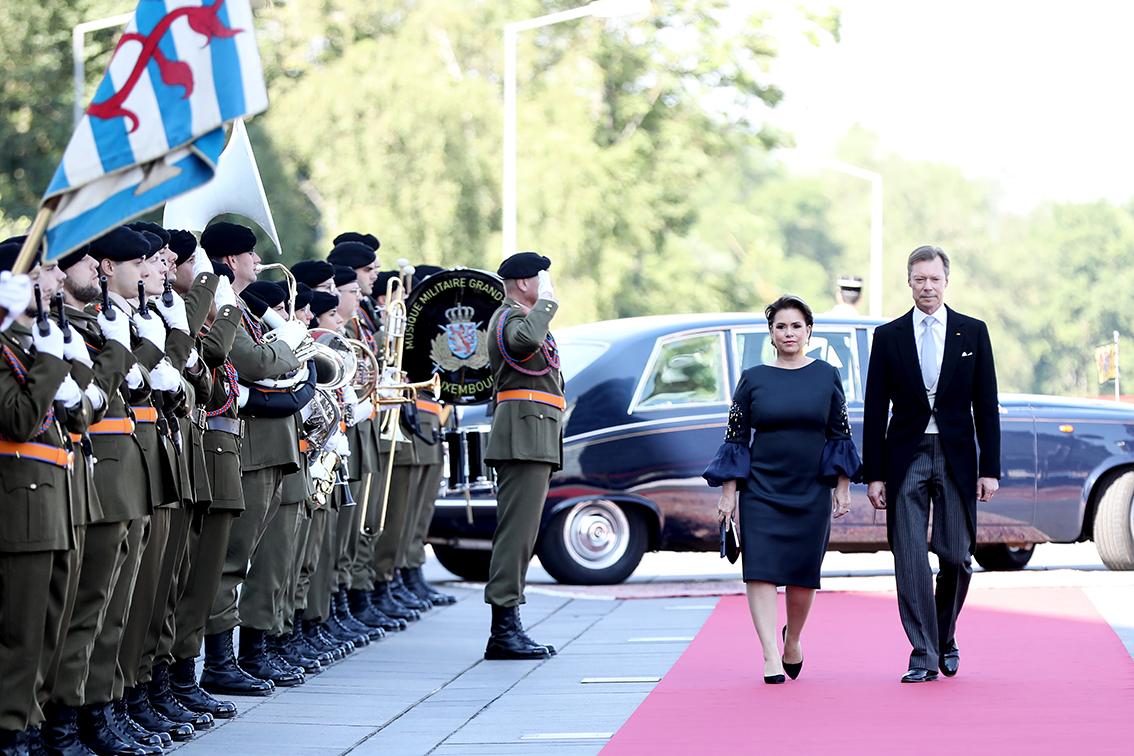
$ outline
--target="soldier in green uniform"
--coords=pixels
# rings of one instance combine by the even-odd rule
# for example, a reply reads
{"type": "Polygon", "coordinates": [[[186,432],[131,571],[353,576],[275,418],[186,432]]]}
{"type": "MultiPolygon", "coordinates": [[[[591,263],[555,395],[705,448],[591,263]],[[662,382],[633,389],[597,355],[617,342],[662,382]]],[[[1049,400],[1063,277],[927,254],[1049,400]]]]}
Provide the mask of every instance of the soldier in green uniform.
{"type": "MultiPolygon", "coordinates": [[[[234,521],[230,534],[221,582],[206,628],[206,663],[200,686],[209,692],[262,695],[270,693],[277,679],[283,682],[283,671],[272,666],[266,647],[266,633],[273,625],[274,613],[270,602],[250,603],[241,598],[238,605],[238,590],[249,575],[249,560],[266,559],[279,565],[265,571],[270,581],[284,581],[290,556],[255,550],[267,527],[279,510],[282,477],[299,469],[298,432],[295,414],[281,417],[243,416],[245,431],[239,448],[244,512],[234,521]],[[241,625],[239,665],[233,651],[233,633],[236,626],[241,625]]],[[[240,379],[247,384],[281,376],[299,369],[302,364],[295,351],[307,336],[306,329],[296,323],[287,323],[273,331],[278,338],[265,343],[263,322],[243,307],[242,328],[237,331],[229,357],[240,379]]],[[[200,242],[211,258],[228,266],[234,274],[233,289],[238,293],[255,280],[260,259],[254,250],[256,238],[250,228],[221,221],[207,227],[200,242]]],[[[274,589],[269,587],[258,594],[270,597],[274,589]]]]}
{"type": "Polygon", "coordinates": [[[562,463],[562,418],[565,402],[558,353],[548,327],[558,308],[548,272],[551,260],[533,252],[520,252],[503,261],[497,273],[505,282],[506,298],[491,318],[488,329],[490,362],[495,381],[495,409],[485,460],[497,471],[497,523],[484,599],[492,608],[491,631],[485,653],[485,659],[533,659],[555,654],[552,647],[535,643],[524,633],[518,610],[524,599],[527,568],[533,555],[551,475],[562,463]]]}
{"type": "MultiPolygon", "coordinates": [[[[0,748],[6,753],[24,753],[39,740],[38,727],[43,720],[38,687],[65,627],[65,593],[72,561],[68,553],[75,545],[70,488],[74,456],[62,424],[72,414],[77,422],[69,430],[82,432],[91,415],[89,401],[70,374],[70,364],[66,361],[64,334],[56,324],[47,322],[42,332],[34,323],[35,310],[17,309],[18,301],[4,301],[15,320],[0,337],[0,399],[6,411],[0,414],[0,476],[5,482],[5,515],[0,524],[0,675],[0,748]]],[[[32,274],[48,298],[61,284],[64,276],[55,264],[34,267],[32,274]]],[[[0,270],[10,271],[22,245],[19,241],[0,245],[0,270]]]]}

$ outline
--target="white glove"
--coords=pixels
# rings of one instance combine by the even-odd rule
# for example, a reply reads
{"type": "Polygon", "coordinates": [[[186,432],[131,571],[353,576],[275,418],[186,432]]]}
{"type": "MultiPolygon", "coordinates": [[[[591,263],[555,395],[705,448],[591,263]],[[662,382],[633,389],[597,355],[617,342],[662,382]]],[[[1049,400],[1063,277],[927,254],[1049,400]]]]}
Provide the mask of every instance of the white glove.
{"type": "Polygon", "coordinates": [[[94,411],[99,411],[105,406],[106,400],[106,394],[92,381],[83,392],[89,400],[94,411]]]}
{"type": "Polygon", "coordinates": [[[238,393],[237,404],[238,408],[243,408],[246,404],[250,396],[250,392],[248,388],[242,385],[238,386],[238,393]]]}
{"type": "Polygon", "coordinates": [[[299,413],[301,422],[306,422],[311,416],[314,409],[314,401],[310,401],[301,407],[299,413]]]}
{"type": "Polygon", "coordinates": [[[180,374],[168,361],[163,359],[150,373],[150,383],[153,390],[169,392],[179,390],[181,386],[181,378],[180,374]]]}
{"type": "Polygon", "coordinates": [[[281,326],[268,333],[275,334],[277,339],[288,345],[293,351],[297,349],[302,342],[308,337],[308,331],[303,325],[296,321],[288,321],[281,326]]]}
{"type": "Polygon", "coordinates": [[[351,425],[354,426],[370,418],[373,410],[373,403],[368,399],[358,403],[354,407],[351,425]]]}
{"type": "Polygon", "coordinates": [[[126,383],[128,388],[132,390],[138,389],[143,383],[143,378],[140,366],[136,362],[126,374],[126,383]]]}
{"type": "Polygon", "coordinates": [[[116,311],[114,320],[109,320],[104,312],[100,312],[96,318],[104,338],[118,342],[127,349],[131,349],[131,334],[129,326],[129,318],[120,311],[116,311]]]}
{"type": "Polygon", "coordinates": [[[346,459],[351,455],[351,452],[349,444],[345,435],[341,433],[337,433],[331,442],[331,450],[338,454],[341,458],[346,459]]]}
{"type": "Polygon", "coordinates": [[[90,367],[92,363],[85,343],[76,330],[68,324],[67,328],[67,332],[70,336],[70,341],[64,340],[64,358],[69,361],[79,363],[90,367]]]}
{"type": "Polygon", "coordinates": [[[199,354],[195,347],[191,347],[186,363],[186,370],[193,370],[199,361],[199,354]]]}
{"type": "Polygon", "coordinates": [[[164,295],[157,297],[158,308],[163,318],[170,328],[176,329],[188,333],[189,329],[185,304],[184,300],[175,292],[171,292],[172,300],[172,304],[167,306],[164,301],[164,295]]]}
{"type": "Polygon", "coordinates": [[[550,275],[547,270],[540,270],[537,275],[538,288],[537,295],[539,299],[557,302],[554,291],[550,275]]]}
{"type": "Polygon", "coordinates": [[[318,459],[310,464],[308,469],[309,477],[313,480],[319,480],[327,478],[328,472],[319,459],[318,459]]]}
{"type": "MultiPolygon", "coordinates": [[[[194,280],[203,274],[213,273],[213,266],[203,247],[198,245],[192,257],[192,272],[194,280]]],[[[221,278],[227,281],[223,276],[221,278]]]]}
{"type": "Polygon", "coordinates": [[[33,343],[38,354],[50,354],[60,359],[64,358],[64,346],[63,334],[55,322],[47,320],[48,331],[46,335],[41,335],[38,324],[33,325],[32,330],[33,343]]]}
{"type": "Polygon", "coordinates": [[[0,275],[0,307],[7,311],[0,328],[0,330],[6,330],[27,308],[31,300],[33,291],[33,284],[29,276],[24,274],[14,275],[9,271],[2,271],[0,275]]]}
{"type": "Polygon", "coordinates": [[[399,383],[399,373],[396,368],[390,367],[384,370],[379,382],[378,396],[385,398],[398,398],[401,394],[400,390],[392,389],[382,389],[381,386],[399,383]]]}
{"type": "Polygon", "coordinates": [[[357,404],[359,400],[357,393],[351,384],[348,384],[343,387],[343,397],[345,403],[353,405],[357,404]]]}
{"type": "Polygon", "coordinates": [[[83,395],[82,391],[71,376],[67,375],[54,396],[54,400],[62,402],[65,407],[69,409],[73,409],[81,402],[83,395]]]}
{"type": "Polygon", "coordinates": [[[166,337],[166,329],[162,320],[151,313],[148,318],[138,313],[133,315],[131,319],[135,325],[139,332],[140,336],[150,342],[164,353],[164,349],[166,337]]]}
{"type": "Polygon", "coordinates": [[[231,284],[226,276],[219,276],[219,282],[214,297],[214,302],[218,311],[225,306],[235,306],[237,303],[237,297],[231,286],[231,284]]]}

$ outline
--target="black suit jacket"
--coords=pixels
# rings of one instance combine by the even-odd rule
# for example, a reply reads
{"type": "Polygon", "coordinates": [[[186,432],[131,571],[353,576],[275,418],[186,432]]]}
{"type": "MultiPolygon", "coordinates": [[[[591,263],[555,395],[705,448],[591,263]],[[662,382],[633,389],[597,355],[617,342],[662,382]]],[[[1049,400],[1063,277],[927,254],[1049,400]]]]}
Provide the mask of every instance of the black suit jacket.
{"type": "Polygon", "coordinates": [[[921,374],[911,311],[875,329],[870,357],[865,399],[863,441],[863,480],[885,482],[890,504],[895,499],[933,411],[936,420],[949,474],[964,498],[971,530],[975,535],[976,513],[976,485],[978,477],[1000,478],[1000,432],[998,394],[992,348],[986,323],[948,309],[944,354],[937,386],[935,408],[931,409],[921,374]]]}

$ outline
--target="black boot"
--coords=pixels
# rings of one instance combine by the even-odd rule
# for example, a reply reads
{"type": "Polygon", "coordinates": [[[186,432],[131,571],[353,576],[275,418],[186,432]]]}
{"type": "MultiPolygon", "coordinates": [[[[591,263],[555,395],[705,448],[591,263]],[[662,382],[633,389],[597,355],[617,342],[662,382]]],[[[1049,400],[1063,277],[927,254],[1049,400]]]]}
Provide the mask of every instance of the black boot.
{"type": "Polygon", "coordinates": [[[200,688],[196,678],[195,659],[176,660],[169,668],[170,693],[183,707],[192,712],[210,714],[214,719],[229,719],[236,716],[237,708],[232,702],[217,700],[200,688]]]}
{"type": "MultiPolygon", "coordinates": [[[[293,654],[288,645],[290,635],[268,636],[266,645],[270,661],[274,666],[282,670],[293,670],[305,675],[309,673],[307,665],[293,658],[293,654]]],[[[309,663],[313,665],[313,670],[310,674],[315,674],[321,671],[321,666],[315,659],[307,659],[309,663]]]]}
{"type": "Polygon", "coordinates": [[[306,674],[312,675],[321,673],[324,667],[315,657],[305,654],[300,648],[297,631],[294,627],[292,632],[286,635],[273,638],[274,651],[283,661],[302,670],[306,674]]]}
{"type": "Polygon", "coordinates": [[[235,657],[233,647],[233,631],[229,630],[223,633],[205,636],[205,663],[199,686],[209,692],[218,694],[264,696],[270,695],[276,687],[271,680],[253,676],[240,667],[235,657]]]}
{"type": "Polygon", "coordinates": [[[544,646],[533,643],[523,632],[517,607],[508,608],[491,605],[492,615],[490,635],[483,658],[490,660],[537,660],[551,657],[550,651],[544,646]]]}
{"type": "Polygon", "coordinates": [[[359,620],[351,610],[347,589],[341,588],[333,597],[336,614],[339,620],[346,628],[366,637],[371,641],[379,640],[385,637],[385,631],[379,627],[373,627],[359,620]]]}
{"type": "Polygon", "coordinates": [[[349,647],[330,635],[325,629],[323,622],[314,620],[305,620],[305,634],[313,645],[327,653],[331,654],[335,661],[341,660],[353,651],[353,643],[349,647]]]}
{"type": "Polygon", "coordinates": [[[87,747],[101,756],[146,756],[147,750],[139,744],[125,740],[111,727],[110,716],[110,704],[87,704],[79,710],[78,718],[80,738],[87,747]]]}
{"type": "Polygon", "coordinates": [[[291,669],[284,670],[273,665],[266,646],[266,631],[248,627],[241,627],[238,665],[256,677],[270,680],[278,687],[292,687],[304,683],[304,673],[291,669]]]}
{"type": "Polygon", "coordinates": [[[80,740],[78,724],[78,710],[74,707],[51,703],[45,707],[46,719],[42,727],[42,736],[45,748],[51,753],[57,756],[95,756],[95,753],[80,740]]]}
{"type": "Polygon", "coordinates": [[[368,636],[359,633],[346,625],[340,613],[338,604],[336,600],[337,593],[331,595],[330,610],[330,616],[324,624],[325,629],[335,638],[341,641],[350,641],[356,649],[369,645],[370,641],[368,636]]]}
{"type": "Polygon", "coordinates": [[[301,652],[317,660],[324,668],[332,664],[339,659],[333,648],[322,643],[321,639],[311,629],[314,623],[302,619],[301,615],[297,614],[296,621],[297,645],[301,652]]]}
{"type": "Polygon", "coordinates": [[[132,742],[141,747],[148,756],[159,756],[164,752],[163,741],[159,734],[150,732],[133,721],[127,714],[124,700],[118,699],[109,704],[108,722],[113,730],[126,742],[132,742]]]}
{"type": "Polygon", "coordinates": [[[147,686],[141,685],[134,688],[127,688],[124,697],[127,713],[132,720],[147,730],[163,737],[163,747],[171,746],[173,740],[184,741],[191,739],[195,733],[195,729],[191,724],[176,722],[165,717],[153,707],[147,694],[147,686]]]}
{"type": "Polygon", "coordinates": [[[0,756],[29,756],[28,739],[28,735],[27,731],[22,731],[0,730],[0,756]]]}
{"type": "Polygon", "coordinates": [[[381,612],[371,603],[371,591],[351,589],[348,593],[348,605],[353,616],[368,626],[381,628],[388,633],[406,629],[408,623],[404,620],[395,619],[381,612]]]}
{"type": "Polygon", "coordinates": [[[406,606],[419,612],[423,613],[431,609],[432,605],[429,601],[421,599],[416,595],[405,585],[401,569],[397,569],[390,584],[391,593],[397,600],[406,606]]]}
{"type": "Polygon", "coordinates": [[[153,672],[153,679],[149,685],[148,694],[149,700],[154,709],[167,718],[178,723],[189,724],[196,730],[203,730],[211,728],[215,723],[212,714],[193,711],[183,706],[172,693],[170,681],[168,664],[162,662],[154,665],[153,672]]]}
{"type": "Polygon", "coordinates": [[[375,581],[374,588],[371,594],[371,602],[377,610],[390,617],[410,622],[420,619],[420,613],[402,604],[391,591],[391,584],[387,581],[375,581]]]}
{"type": "Polygon", "coordinates": [[[403,584],[418,597],[428,601],[435,606],[443,606],[455,604],[458,600],[455,596],[439,592],[425,580],[422,567],[402,569],[403,584]]]}

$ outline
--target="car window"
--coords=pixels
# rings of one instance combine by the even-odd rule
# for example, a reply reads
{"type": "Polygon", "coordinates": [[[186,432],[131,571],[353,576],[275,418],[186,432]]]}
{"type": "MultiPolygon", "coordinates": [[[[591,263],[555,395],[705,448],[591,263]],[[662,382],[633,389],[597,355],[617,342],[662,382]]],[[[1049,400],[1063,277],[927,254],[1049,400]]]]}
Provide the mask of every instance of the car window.
{"type": "Polygon", "coordinates": [[[564,382],[569,381],[598,359],[610,347],[609,343],[597,341],[578,341],[566,339],[557,341],[561,364],[561,374],[564,382]]]}
{"type": "Polygon", "coordinates": [[[647,369],[637,408],[655,408],[675,405],[726,402],[725,359],[721,333],[711,333],[688,336],[663,342],[647,369]]]}
{"type": "MultiPolygon", "coordinates": [[[[842,380],[844,392],[848,401],[853,401],[860,396],[858,373],[854,368],[855,341],[853,331],[814,329],[806,351],[807,356],[826,361],[838,369],[842,380]]],[[[740,371],[756,365],[773,363],[775,359],[775,352],[768,330],[762,329],[758,331],[737,332],[736,337],[736,347],[737,359],[740,371]]]]}

